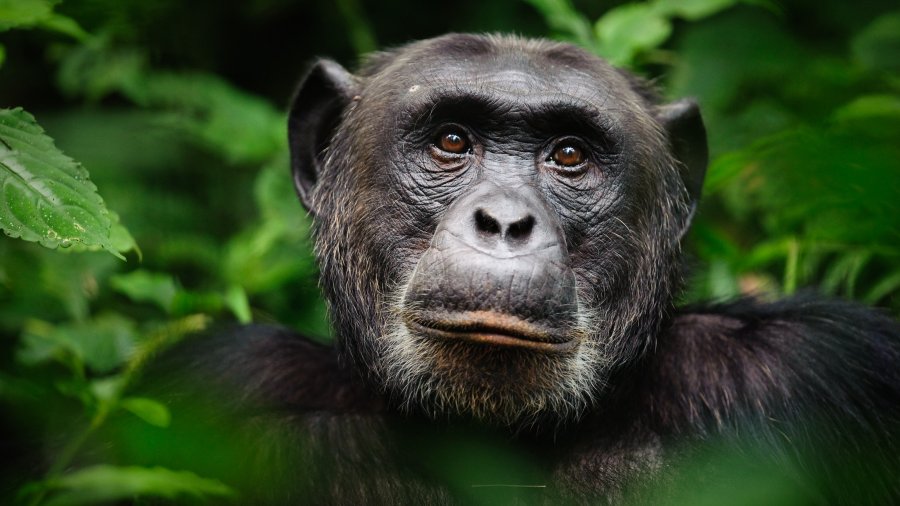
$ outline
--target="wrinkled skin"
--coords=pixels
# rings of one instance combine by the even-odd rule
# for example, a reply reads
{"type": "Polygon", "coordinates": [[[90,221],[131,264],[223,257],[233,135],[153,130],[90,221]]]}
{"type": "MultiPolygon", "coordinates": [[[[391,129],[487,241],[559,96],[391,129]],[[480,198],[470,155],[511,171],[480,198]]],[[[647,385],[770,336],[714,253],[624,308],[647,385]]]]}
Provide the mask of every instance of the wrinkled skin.
{"type": "Polygon", "coordinates": [[[131,461],[190,469],[178,452],[193,422],[205,428],[200,435],[228,433],[206,449],[220,458],[207,474],[239,487],[247,504],[657,504],[681,493],[723,488],[723,480],[766,475],[776,483],[753,488],[760,503],[802,504],[888,504],[900,502],[898,427],[900,423],[900,325],[878,312],[849,303],[802,296],[771,303],[752,300],[676,309],[681,241],[696,207],[707,162],[705,131],[696,105],[688,100],[664,105],[641,81],[570,45],[511,37],[450,35],[372,55],[355,75],[327,59],[313,64],[293,100],[289,122],[292,170],[299,197],[314,218],[317,257],[338,343],[327,347],[282,329],[254,325],[219,331],[175,349],[148,374],[149,396],[173,403],[172,444],[159,444],[131,461]],[[743,462],[740,474],[723,473],[704,448],[723,443],[730,463],[743,462]],[[237,440],[239,456],[223,467],[229,443],[237,440]],[[191,421],[183,415],[198,404],[206,409],[191,421]]]}
{"type": "Polygon", "coordinates": [[[686,102],[667,107],[654,106],[621,72],[574,48],[552,43],[449,36],[408,46],[400,57],[378,56],[356,78],[327,60],[315,67],[295,102],[293,136],[331,140],[322,153],[299,153],[309,145],[295,142],[295,176],[301,196],[316,217],[316,241],[326,293],[345,353],[402,402],[435,414],[452,413],[512,425],[550,418],[567,419],[580,414],[602,390],[611,371],[637,357],[653,343],[678,280],[679,241],[695,197],[688,192],[701,182],[706,158],[694,155],[692,167],[670,155],[672,138],[699,140],[692,149],[705,155],[703,126],[694,104],[686,102]],[[587,159],[577,170],[554,163],[550,155],[561,145],[575,144],[587,159]],[[469,149],[461,154],[441,153],[434,141],[448,128],[465,138],[469,149]],[[331,90],[333,101],[344,105],[320,116],[305,113],[321,101],[321,90],[331,90]],[[523,239],[508,238],[507,227],[528,225],[523,239]],[[340,126],[329,131],[340,111],[340,126]],[[681,130],[666,131],[682,119],[681,130]]]}

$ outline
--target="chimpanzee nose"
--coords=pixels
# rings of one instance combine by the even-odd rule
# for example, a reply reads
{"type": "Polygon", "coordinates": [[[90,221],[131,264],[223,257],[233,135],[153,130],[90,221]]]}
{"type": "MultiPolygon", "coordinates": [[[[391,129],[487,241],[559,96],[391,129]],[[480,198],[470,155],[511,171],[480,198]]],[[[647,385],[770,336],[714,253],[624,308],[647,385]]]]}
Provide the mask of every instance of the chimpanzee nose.
{"type": "Polygon", "coordinates": [[[499,206],[494,206],[490,208],[477,208],[474,214],[474,221],[476,230],[484,239],[504,241],[511,245],[522,242],[526,242],[530,237],[535,224],[535,219],[533,215],[529,214],[527,209],[517,209],[508,202],[504,202],[499,206]]]}
{"type": "Polygon", "coordinates": [[[484,181],[451,207],[438,231],[445,230],[468,246],[497,257],[507,257],[531,254],[555,245],[558,249],[563,243],[559,229],[536,189],[526,186],[508,188],[484,181]]]}

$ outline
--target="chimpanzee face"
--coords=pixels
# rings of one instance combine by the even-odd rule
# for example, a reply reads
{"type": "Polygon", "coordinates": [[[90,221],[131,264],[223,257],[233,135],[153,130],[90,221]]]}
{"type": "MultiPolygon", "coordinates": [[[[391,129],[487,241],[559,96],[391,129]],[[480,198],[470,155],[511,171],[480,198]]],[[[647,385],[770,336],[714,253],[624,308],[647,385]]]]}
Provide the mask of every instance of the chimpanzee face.
{"type": "Polygon", "coordinates": [[[689,102],[657,107],[634,79],[573,46],[512,38],[450,35],[374,56],[357,77],[324,60],[311,71],[297,96],[291,115],[292,163],[300,197],[316,217],[317,255],[341,346],[353,363],[402,403],[434,414],[453,413],[509,424],[575,416],[596,398],[609,374],[650,345],[669,305],[678,277],[679,240],[687,226],[705,166],[705,136],[696,106],[689,102]]]}

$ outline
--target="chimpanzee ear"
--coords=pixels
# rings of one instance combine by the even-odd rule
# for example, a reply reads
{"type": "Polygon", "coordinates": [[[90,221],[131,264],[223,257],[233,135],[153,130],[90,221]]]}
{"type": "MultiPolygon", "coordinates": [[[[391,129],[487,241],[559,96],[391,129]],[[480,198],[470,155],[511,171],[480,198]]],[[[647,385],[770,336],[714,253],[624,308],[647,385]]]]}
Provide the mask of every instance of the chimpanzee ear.
{"type": "Polygon", "coordinates": [[[291,158],[291,166],[295,187],[302,203],[309,211],[314,213],[311,196],[312,190],[318,179],[324,160],[324,153],[343,111],[352,100],[356,92],[357,83],[355,77],[338,63],[322,58],[314,64],[302,80],[292,100],[289,112],[288,125],[288,136],[291,158]]]}
{"type": "Polygon", "coordinates": [[[706,132],[698,105],[693,99],[684,99],[661,106],[657,110],[657,118],[664,128],[668,136],[674,157],[680,162],[681,175],[691,200],[691,216],[695,210],[702,191],[708,160],[708,149],[706,132]]]}

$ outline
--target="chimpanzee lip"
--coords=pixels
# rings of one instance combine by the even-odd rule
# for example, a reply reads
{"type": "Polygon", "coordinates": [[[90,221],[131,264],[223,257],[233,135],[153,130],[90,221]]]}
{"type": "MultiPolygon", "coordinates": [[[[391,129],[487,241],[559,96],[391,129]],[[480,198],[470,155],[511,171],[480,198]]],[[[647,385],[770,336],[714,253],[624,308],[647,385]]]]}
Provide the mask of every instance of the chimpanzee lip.
{"type": "Polygon", "coordinates": [[[418,311],[404,319],[409,328],[427,336],[449,340],[461,340],[492,345],[526,348],[546,352],[564,352],[574,347],[576,340],[551,331],[545,328],[512,315],[493,311],[480,311],[447,312],[418,311]]]}

